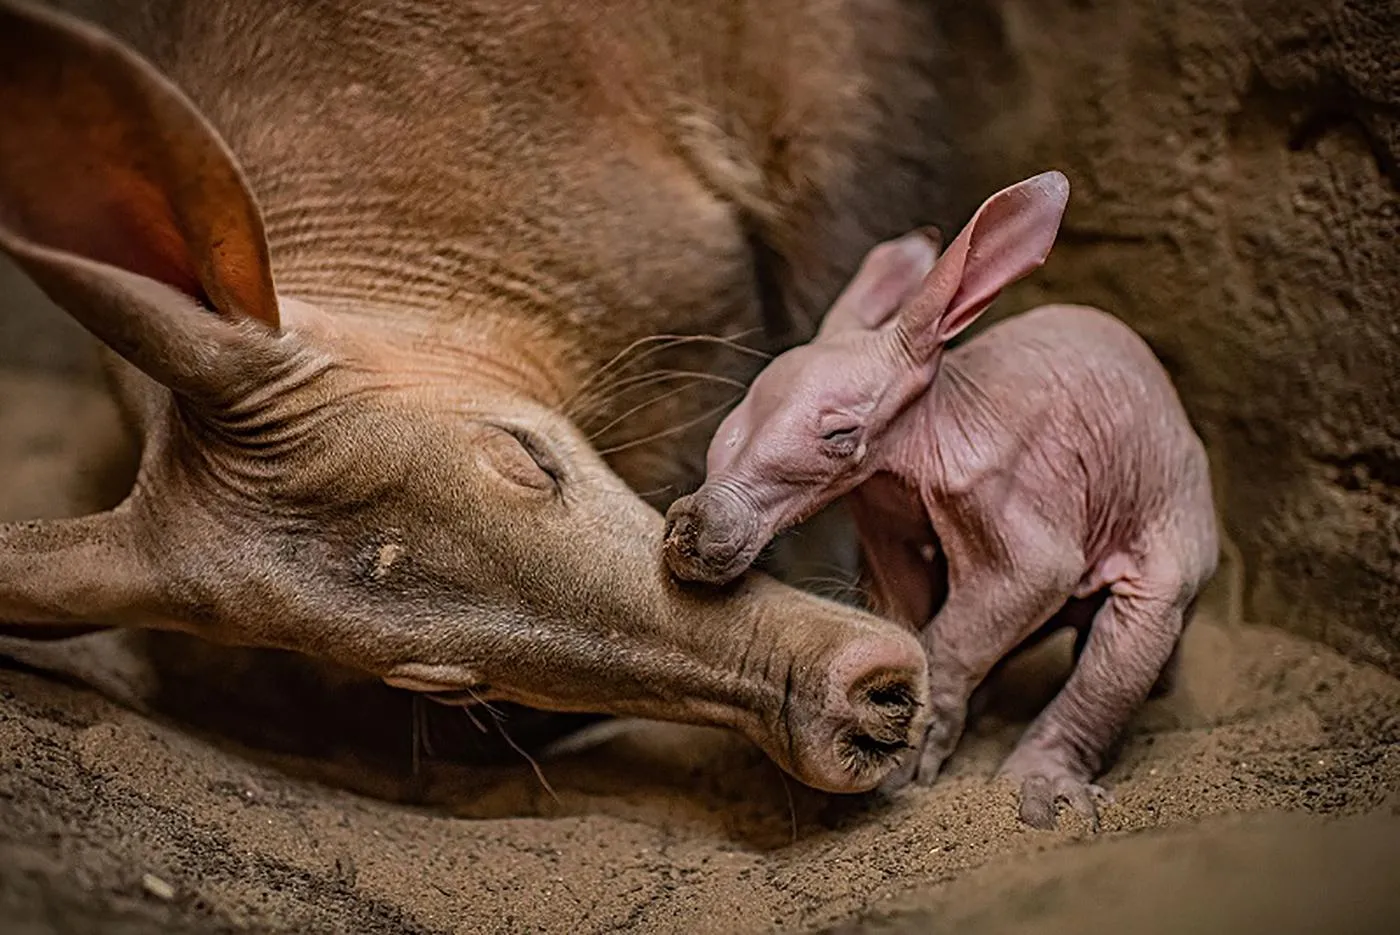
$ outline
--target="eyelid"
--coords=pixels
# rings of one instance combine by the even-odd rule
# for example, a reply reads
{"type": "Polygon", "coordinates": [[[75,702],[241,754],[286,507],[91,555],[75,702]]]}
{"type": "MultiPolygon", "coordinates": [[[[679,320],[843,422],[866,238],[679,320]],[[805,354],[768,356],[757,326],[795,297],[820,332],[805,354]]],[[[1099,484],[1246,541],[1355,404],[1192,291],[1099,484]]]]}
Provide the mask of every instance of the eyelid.
{"type": "Polygon", "coordinates": [[[497,427],[514,437],[524,450],[536,463],[557,485],[563,481],[563,469],[537,434],[531,431],[515,425],[502,424],[497,427]]]}
{"type": "Polygon", "coordinates": [[[857,431],[861,428],[862,420],[856,414],[843,411],[832,411],[822,415],[818,423],[819,434],[824,438],[833,434],[846,434],[857,431]]]}

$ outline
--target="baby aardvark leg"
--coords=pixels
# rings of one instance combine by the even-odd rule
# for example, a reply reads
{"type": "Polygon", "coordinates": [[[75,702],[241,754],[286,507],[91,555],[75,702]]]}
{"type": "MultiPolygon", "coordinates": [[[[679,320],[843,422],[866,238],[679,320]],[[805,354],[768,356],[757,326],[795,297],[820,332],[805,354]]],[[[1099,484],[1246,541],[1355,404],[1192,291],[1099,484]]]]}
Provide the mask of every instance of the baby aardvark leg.
{"type": "Polygon", "coordinates": [[[914,779],[926,785],[934,782],[945,760],[951,755],[964,730],[970,696],[995,665],[1041,625],[1063,604],[1070,585],[1058,569],[1045,568],[1042,574],[1029,574],[1029,563],[1008,563],[1015,573],[987,572],[952,581],[947,600],[921,636],[929,659],[930,718],[922,752],[914,757],[886,783],[888,787],[914,779]]]}
{"type": "Polygon", "coordinates": [[[1141,585],[1131,588],[1117,584],[1093,621],[1087,641],[1067,684],[1028,729],[1000,772],[1022,782],[1020,816],[1028,824],[1042,829],[1054,828],[1057,802],[1063,799],[1097,826],[1097,801],[1108,801],[1107,793],[1091,782],[1101,771],[1109,748],[1147,697],[1173,654],[1183,628],[1186,603],[1178,598],[1162,598],[1153,594],[1175,594],[1174,589],[1155,589],[1145,593],[1141,585]]]}

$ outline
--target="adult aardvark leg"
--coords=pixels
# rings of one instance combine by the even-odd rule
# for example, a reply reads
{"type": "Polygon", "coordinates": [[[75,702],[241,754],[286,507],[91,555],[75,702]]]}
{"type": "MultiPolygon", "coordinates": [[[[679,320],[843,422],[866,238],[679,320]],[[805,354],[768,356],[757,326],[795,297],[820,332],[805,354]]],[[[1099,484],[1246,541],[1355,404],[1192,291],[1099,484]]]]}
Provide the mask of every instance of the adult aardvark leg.
{"type": "Polygon", "coordinates": [[[1108,750],[1154,686],[1172,656],[1184,625],[1186,602],[1154,595],[1173,591],[1156,590],[1152,593],[1118,584],[1095,617],[1085,647],[1067,684],[1028,729],[1000,772],[1022,782],[1020,816],[1027,824],[1044,829],[1054,828],[1057,802],[1064,800],[1098,827],[1097,801],[1111,801],[1106,792],[1091,782],[1102,770],[1108,750]]]}

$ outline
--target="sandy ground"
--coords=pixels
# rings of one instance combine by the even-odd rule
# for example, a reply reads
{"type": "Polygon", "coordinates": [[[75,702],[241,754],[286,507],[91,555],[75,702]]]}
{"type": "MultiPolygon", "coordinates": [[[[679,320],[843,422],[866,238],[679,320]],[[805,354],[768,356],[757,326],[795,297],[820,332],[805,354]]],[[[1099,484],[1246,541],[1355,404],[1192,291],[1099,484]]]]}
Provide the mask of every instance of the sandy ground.
{"type": "MultiPolygon", "coordinates": [[[[1016,823],[1013,791],[987,779],[1062,674],[1068,646],[1059,640],[1007,670],[990,712],[976,723],[940,784],[894,797],[827,797],[794,785],[744,741],[723,732],[639,723],[602,724],[538,757],[543,781],[508,745],[482,742],[463,713],[436,708],[426,720],[399,694],[325,680],[299,695],[279,683],[299,679],[290,660],[198,653],[187,644],[105,637],[88,640],[85,658],[114,676],[112,690],[146,692],[153,714],[139,714],[92,691],[18,666],[0,669],[0,931],[15,932],[666,932],[1185,931],[1394,932],[1400,895],[1400,682],[1271,628],[1233,622],[1227,566],[1186,640],[1182,677],[1174,693],[1142,711],[1107,782],[1117,797],[1096,837],[1069,815],[1057,832],[1034,832],[1016,823]]],[[[0,383],[0,517],[55,515],[104,496],[94,455],[118,444],[110,412],[96,390],[77,381],[14,372],[0,383]]],[[[506,727],[523,744],[536,727],[517,715],[506,727]]]]}

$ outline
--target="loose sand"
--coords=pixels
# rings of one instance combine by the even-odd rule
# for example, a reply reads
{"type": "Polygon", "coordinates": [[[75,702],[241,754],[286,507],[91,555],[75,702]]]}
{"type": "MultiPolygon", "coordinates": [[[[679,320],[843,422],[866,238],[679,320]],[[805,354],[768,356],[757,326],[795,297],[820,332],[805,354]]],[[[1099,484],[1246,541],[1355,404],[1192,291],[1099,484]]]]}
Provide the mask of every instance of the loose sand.
{"type": "MultiPolygon", "coordinates": [[[[1068,646],[1060,639],[1011,667],[939,785],[888,799],[824,797],[785,780],[754,748],[724,732],[622,721],[592,727],[539,761],[548,790],[519,756],[499,742],[478,756],[505,764],[472,768],[447,759],[475,733],[465,713],[436,709],[415,746],[413,707],[388,691],[322,686],[314,701],[260,689],[258,657],[237,656],[220,687],[207,653],[139,638],[88,637],[88,658],[113,673],[112,690],[146,692],[157,714],[142,715],[86,689],[19,667],[0,670],[0,929],[14,932],[515,932],[1020,931],[1396,931],[1400,900],[1400,682],[1279,630],[1233,622],[1227,566],[1186,639],[1181,680],[1173,693],[1142,711],[1107,782],[1118,798],[1095,837],[1071,814],[1057,832],[1034,832],[1016,823],[1014,791],[987,778],[1061,675],[1068,646]],[[220,720],[221,700],[234,696],[239,716],[220,720]],[[117,666],[133,648],[144,669],[117,666]]],[[[0,516],[53,515],[96,495],[88,451],[110,443],[109,412],[89,388],[18,374],[0,382],[0,516]]],[[[535,732],[528,718],[506,722],[516,740],[535,732]]]]}

